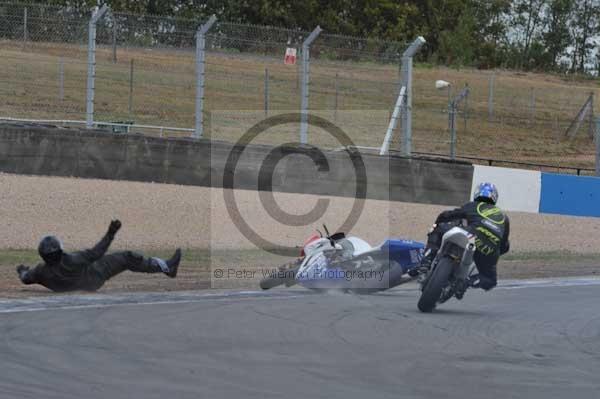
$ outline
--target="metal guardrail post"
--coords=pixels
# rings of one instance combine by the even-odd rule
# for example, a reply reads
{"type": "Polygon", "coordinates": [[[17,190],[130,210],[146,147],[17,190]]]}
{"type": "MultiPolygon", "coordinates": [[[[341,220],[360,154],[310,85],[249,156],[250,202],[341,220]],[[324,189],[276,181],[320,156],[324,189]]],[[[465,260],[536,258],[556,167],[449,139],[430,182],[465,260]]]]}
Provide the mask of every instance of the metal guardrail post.
{"type": "Polygon", "coordinates": [[[64,60],[61,56],[59,59],[59,93],[58,97],[60,101],[64,101],[64,60]]]}
{"type": "Polygon", "coordinates": [[[268,117],[269,107],[269,80],[270,80],[269,76],[269,72],[268,68],[265,68],[264,85],[264,107],[265,117],[268,117]]]}
{"type": "Polygon", "coordinates": [[[456,124],[456,119],[457,109],[460,102],[467,99],[470,91],[467,85],[462,91],[449,102],[448,108],[449,120],[450,142],[450,156],[452,160],[456,160],[456,145],[457,141],[456,124]]]}
{"type": "Polygon", "coordinates": [[[23,47],[25,47],[28,40],[28,9],[29,8],[25,7],[23,13],[23,47]]]}
{"type": "Polygon", "coordinates": [[[492,122],[494,118],[494,91],[495,77],[495,73],[494,73],[490,76],[489,80],[488,99],[488,122],[492,122]]]}
{"type": "Polygon", "coordinates": [[[302,73],[301,96],[301,115],[300,138],[300,143],[307,144],[308,125],[307,121],[308,117],[309,92],[310,64],[310,46],[314,40],[318,37],[322,30],[318,25],[305,40],[302,45],[302,73]]]}
{"type": "Polygon", "coordinates": [[[419,36],[405,51],[402,56],[402,86],[405,87],[405,98],[403,102],[402,123],[403,138],[402,149],[402,154],[405,156],[410,156],[412,151],[412,79],[413,57],[417,52],[426,42],[422,36],[419,36]]]}
{"type": "Polygon", "coordinates": [[[117,22],[115,18],[113,16],[112,35],[112,61],[115,65],[117,62],[117,22]]]}
{"type": "Polygon", "coordinates": [[[595,136],[595,129],[594,122],[595,118],[594,109],[594,92],[591,92],[589,97],[590,101],[590,119],[589,134],[593,139],[595,136]]]}
{"type": "Polygon", "coordinates": [[[596,118],[596,130],[594,133],[594,141],[596,145],[596,176],[600,177],[600,118],[596,118]]]}
{"type": "Polygon", "coordinates": [[[96,35],[96,26],[99,19],[105,14],[109,7],[105,4],[97,11],[93,14],[89,22],[88,41],[88,62],[87,79],[86,102],[86,128],[92,128],[94,124],[94,106],[95,84],[95,69],[96,35]]]}
{"type": "Polygon", "coordinates": [[[203,134],[203,111],[204,99],[205,77],[205,35],[215,23],[217,19],[215,15],[212,15],[206,23],[198,28],[196,36],[196,81],[195,116],[195,128],[192,137],[199,139],[203,134]]]}
{"type": "Polygon", "coordinates": [[[130,61],[129,82],[129,86],[128,107],[128,113],[131,118],[133,111],[133,100],[134,78],[134,61],[133,57],[130,61]]]}
{"type": "Polygon", "coordinates": [[[450,141],[450,156],[452,160],[456,160],[456,104],[454,100],[449,103],[449,119],[450,141]]]}

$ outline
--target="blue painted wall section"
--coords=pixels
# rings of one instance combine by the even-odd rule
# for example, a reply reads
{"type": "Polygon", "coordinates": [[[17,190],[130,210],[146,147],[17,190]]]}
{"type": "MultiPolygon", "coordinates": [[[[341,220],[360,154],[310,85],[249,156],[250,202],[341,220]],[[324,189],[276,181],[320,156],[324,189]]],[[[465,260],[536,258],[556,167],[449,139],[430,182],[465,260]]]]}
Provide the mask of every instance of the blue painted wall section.
{"type": "Polygon", "coordinates": [[[600,217],[600,178],[546,173],[542,173],[541,184],[540,213],[548,213],[581,216],[591,216],[600,217]]]}

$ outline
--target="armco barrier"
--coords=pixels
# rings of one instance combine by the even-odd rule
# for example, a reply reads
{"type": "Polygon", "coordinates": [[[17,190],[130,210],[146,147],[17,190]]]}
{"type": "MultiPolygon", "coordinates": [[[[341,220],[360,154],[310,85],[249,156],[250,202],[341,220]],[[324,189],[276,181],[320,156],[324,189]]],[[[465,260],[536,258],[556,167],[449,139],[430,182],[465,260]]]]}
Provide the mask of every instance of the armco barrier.
{"type": "Polygon", "coordinates": [[[540,204],[540,212],[547,213],[581,216],[591,216],[600,217],[600,178],[579,176],[553,174],[549,173],[541,173],[542,186],[540,204]]]}
{"type": "MultiPolygon", "coordinates": [[[[0,124],[0,172],[126,180],[218,187],[222,186],[226,161],[232,149],[232,144],[205,140],[177,139],[165,139],[134,135],[119,135],[97,130],[71,129],[34,125],[0,124]]],[[[356,195],[356,173],[347,153],[342,152],[324,152],[328,168],[320,171],[310,157],[310,149],[302,148],[299,155],[291,146],[277,149],[268,146],[248,145],[235,170],[234,188],[255,190],[259,188],[259,173],[261,169],[271,178],[273,191],[277,191],[351,197],[356,195]],[[267,154],[282,151],[279,161],[264,162],[267,154]]],[[[469,199],[473,173],[472,164],[361,154],[366,174],[366,198],[447,205],[460,205],[469,199]]]]}

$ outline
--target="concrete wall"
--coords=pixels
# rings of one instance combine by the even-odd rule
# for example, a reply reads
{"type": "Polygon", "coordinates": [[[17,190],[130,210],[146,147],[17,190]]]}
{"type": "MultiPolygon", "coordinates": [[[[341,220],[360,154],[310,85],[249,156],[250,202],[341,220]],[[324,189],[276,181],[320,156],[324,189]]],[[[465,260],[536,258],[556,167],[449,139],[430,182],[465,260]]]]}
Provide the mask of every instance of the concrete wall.
{"type": "Polygon", "coordinates": [[[538,171],[533,171],[516,169],[474,165],[474,169],[471,193],[473,193],[477,185],[482,182],[491,182],[496,185],[500,194],[498,202],[498,206],[503,209],[509,211],[530,212],[537,213],[539,209],[541,186],[541,173],[538,171]]]}
{"type": "Polygon", "coordinates": [[[498,205],[504,210],[538,213],[545,213],[580,216],[600,217],[600,178],[585,176],[565,175],[523,170],[474,165],[471,193],[481,181],[490,181],[497,185],[500,194],[498,205]]]}
{"type": "MultiPolygon", "coordinates": [[[[0,124],[0,171],[10,173],[126,180],[221,187],[228,157],[232,154],[233,144],[205,140],[165,139],[134,135],[118,135],[105,132],[29,125],[0,124]]],[[[249,145],[239,158],[232,187],[252,190],[267,189],[270,181],[274,191],[355,197],[357,193],[357,173],[348,153],[331,151],[320,154],[315,148],[275,148],[267,146],[249,145]],[[312,158],[322,161],[318,167],[312,158]],[[259,180],[261,168],[264,176],[259,180]]],[[[360,154],[355,163],[364,164],[364,176],[358,179],[358,185],[364,185],[366,198],[447,205],[459,205],[468,200],[473,178],[473,166],[466,163],[452,163],[427,160],[360,154]]]]}
{"type": "MultiPolygon", "coordinates": [[[[164,139],[135,135],[119,135],[97,130],[71,129],[34,125],[0,124],[0,171],[8,173],[140,181],[202,186],[223,187],[227,161],[235,153],[233,144],[206,140],[164,139]]],[[[362,154],[354,157],[358,164],[364,164],[364,175],[358,179],[358,186],[363,185],[365,198],[455,206],[460,205],[471,198],[475,185],[483,181],[491,181],[498,186],[500,193],[499,206],[506,210],[600,217],[600,178],[550,174],[531,171],[428,160],[362,154]]],[[[353,197],[357,196],[357,172],[349,153],[332,151],[321,153],[313,147],[277,147],[249,145],[240,156],[234,174],[233,187],[251,190],[267,190],[272,182],[272,191],[353,197]]]]}
{"type": "Polygon", "coordinates": [[[540,201],[540,213],[549,213],[582,216],[591,216],[600,217],[600,178],[595,177],[564,175],[546,173],[542,173],[541,177],[542,185],[542,189],[540,201]]]}

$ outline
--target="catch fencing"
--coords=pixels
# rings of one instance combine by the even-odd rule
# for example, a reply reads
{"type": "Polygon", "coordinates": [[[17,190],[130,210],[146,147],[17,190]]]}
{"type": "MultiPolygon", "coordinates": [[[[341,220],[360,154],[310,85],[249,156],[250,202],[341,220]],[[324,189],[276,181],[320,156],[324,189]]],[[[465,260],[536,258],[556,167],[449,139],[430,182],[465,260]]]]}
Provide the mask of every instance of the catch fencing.
{"type": "MultiPolygon", "coordinates": [[[[303,45],[312,32],[298,30],[240,24],[217,20],[207,27],[207,21],[119,13],[107,10],[96,22],[95,59],[90,62],[89,42],[91,11],[68,7],[0,2],[0,118],[58,121],[64,124],[86,123],[113,131],[171,136],[200,137],[229,141],[235,140],[253,123],[282,112],[301,112],[303,101],[307,111],[331,120],[348,134],[356,146],[379,149],[386,134],[403,80],[401,62],[408,43],[349,37],[318,32],[307,50],[303,45]],[[94,66],[92,88],[89,80],[91,62],[94,66]],[[92,93],[93,114],[90,114],[90,89],[92,93]],[[200,38],[202,25],[207,28],[200,38]]],[[[514,161],[524,167],[539,168],[542,163],[553,166],[544,169],[592,174],[594,169],[595,147],[588,131],[592,126],[593,102],[581,118],[580,110],[590,98],[592,84],[584,81],[565,82],[565,78],[541,79],[535,76],[505,71],[481,71],[434,68],[426,65],[413,71],[410,81],[412,100],[403,102],[403,111],[389,148],[391,152],[466,158],[479,162],[514,161]],[[467,85],[469,94],[452,108],[453,100],[467,85]],[[436,90],[435,80],[445,80],[451,85],[436,90]],[[579,128],[576,134],[571,133],[574,121],[579,128]]],[[[284,127],[260,140],[269,144],[302,140],[325,147],[340,145],[309,125],[302,137],[299,127],[284,127]]]]}

